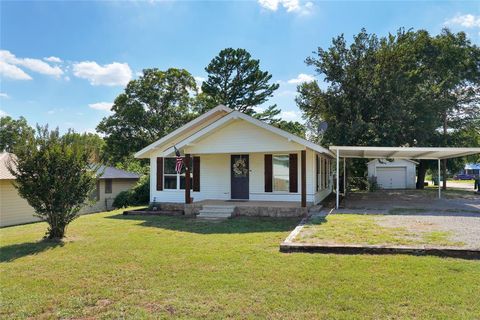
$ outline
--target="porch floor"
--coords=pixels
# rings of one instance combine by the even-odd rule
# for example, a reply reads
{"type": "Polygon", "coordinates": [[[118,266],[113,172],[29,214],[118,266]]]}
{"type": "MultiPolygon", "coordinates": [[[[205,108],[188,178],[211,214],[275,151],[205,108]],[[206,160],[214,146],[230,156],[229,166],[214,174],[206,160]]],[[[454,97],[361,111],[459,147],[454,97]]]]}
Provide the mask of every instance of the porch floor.
{"type": "MultiPolygon", "coordinates": [[[[247,200],[243,201],[227,200],[223,200],[205,199],[207,200],[195,201],[194,204],[209,205],[219,205],[241,207],[260,207],[283,208],[297,208],[301,207],[301,203],[294,201],[263,201],[247,200]]],[[[307,203],[307,207],[312,206],[307,203]]]]}

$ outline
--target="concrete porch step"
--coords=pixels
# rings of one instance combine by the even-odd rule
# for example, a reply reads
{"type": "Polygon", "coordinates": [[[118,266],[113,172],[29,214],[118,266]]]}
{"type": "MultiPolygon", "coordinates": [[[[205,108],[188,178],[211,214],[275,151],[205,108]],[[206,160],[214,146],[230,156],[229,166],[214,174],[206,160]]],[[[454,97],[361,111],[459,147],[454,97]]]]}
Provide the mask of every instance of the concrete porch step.
{"type": "Polygon", "coordinates": [[[221,209],[224,210],[232,210],[232,212],[235,208],[235,206],[227,205],[204,205],[203,208],[203,210],[221,209]]]}
{"type": "Polygon", "coordinates": [[[221,219],[226,219],[231,217],[233,212],[235,208],[234,206],[209,205],[208,205],[204,206],[203,205],[203,209],[199,211],[199,215],[197,215],[197,218],[210,220],[221,219]]]}

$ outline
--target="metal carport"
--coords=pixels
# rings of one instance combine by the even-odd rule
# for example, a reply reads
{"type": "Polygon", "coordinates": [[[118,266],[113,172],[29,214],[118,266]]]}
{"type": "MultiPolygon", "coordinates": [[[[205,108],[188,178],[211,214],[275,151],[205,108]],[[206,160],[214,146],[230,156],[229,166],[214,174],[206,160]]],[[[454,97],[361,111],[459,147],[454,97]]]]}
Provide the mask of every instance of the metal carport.
{"type": "MultiPolygon", "coordinates": [[[[344,171],[345,169],[345,158],[360,158],[383,159],[407,159],[438,160],[438,181],[440,181],[440,160],[461,157],[480,153],[480,148],[457,148],[435,147],[385,147],[363,146],[330,146],[329,149],[335,154],[336,158],[336,208],[339,208],[340,193],[339,178],[340,158],[344,158],[344,171]]],[[[438,193],[438,197],[441,198],[441,187],[439,182],[438,193]]]]}

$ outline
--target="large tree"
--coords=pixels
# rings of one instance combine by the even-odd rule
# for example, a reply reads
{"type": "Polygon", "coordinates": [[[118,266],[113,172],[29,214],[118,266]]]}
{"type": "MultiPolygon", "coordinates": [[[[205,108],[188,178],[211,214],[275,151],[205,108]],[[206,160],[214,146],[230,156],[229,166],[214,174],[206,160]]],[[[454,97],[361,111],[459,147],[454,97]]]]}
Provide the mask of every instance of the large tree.
{"type": "Polygon", "coordinates": [[[67,143],[76,144],[81,148],[84,148],[86,152],[90,155],[90,163],[99,163],[103,162],[104,158],[104,154],[105,142],[100,136],[94,133],[80,133],[69,131],[63,137],[67,143]]]}
{"type": "Polygon", "coordinates": [[[116,98],[112,109],[113,114],[103,119],[97,127],[97,131],[105,135],[106,147],[105,149],[111,163],[122,162],[131,157],[132,154],[181,126],[193,118],[192,110],[196,88],[195,80],[189,72],[183,69],[171,68],[165,71],[154,69],[145,69],[140,77],[128,83],[123,93],[116,98]]]}
{"type": "Polygon", "coordinates": [[[227,48],[220,51],[218,55],[214,58],[205,69],[208,77],[203,83],[201,87],[203,93],[209,98],[205,100],[204,108],[208,109],[220,104],[224,105],[250,115],[257,115],[267,120],[277,116],[280,112],[276,106],[272,106],[261,112],[256,112],[255,108],[267,102],[269,98],[273,96],[273,92],[279,88],[279,84],[271,82],[272,75],[267,71],[260,70],[260,61],[252,58],[250,53],[244,49],[240,49],[227,48]]]}
{"type": "MultiPolygon", "coordinates": [[[[323,120],[329,126],[318,139],[325,144],[351,145],[404,146],[423,146],[456,145],[452,139],[446,139],[446,135],[453,134],[479,117],[478,106],[473,91],[477,88],[480,64],[478,47],[470,43],[463,33],[453,34],[446,30],[436,37],[432,37],[424,30],[414,31],[401,29],[396,34],[379,39],[375,34],[369,34],[364,30],[354,37],[353,43],[348,46],[343,36],[336,37],[328,49],[319,48],[316,55],[307,59],[307,64],[315,67],[316,71],[324,76],[327,88],[322,90],[316,82],[299,86],[297,102],[307,118],[311,127],[315,127],[323,120]],[[447,127],[445,131],[440,130],[446,123],[447,127]],[[453,125],[462,123],[460,127],[453,125]]],[[[422,161],[419,167],[418,187],[422,187],[427,162],[422,161]]],[[[465,141],[457,141],[458,145],[464,145],[465,141]]]]}
{"type": "Polygon", "coordinates": [[[90,155],[83,146],[77,143],[73,143],[68,139],[61,137],[58,130],[49,131],[47,127],[37,127],[37,133],[26,136],[25,142],[15,148],[15,156],[9,164],[9,170],[16,178],[14,184],[21,196],[34,208],[36,216],[47,222],[49,227],[45,236],[50,239],[60,239],[64,237],[68,224],[76,218],[80,209],[85,205],[96,184],[96,168],[90,164],[90,155]]]}
{"type": "Polygon", "coordinates": [[[0,152],[4,151],[9,152],[14,152],[15,147],[23,142],[29,134],[33,134],[34,130],[33,128],[29,126],[25,118],[21,116],[17,121],[9,116],[5,116],[0,118],[0,152]]]}

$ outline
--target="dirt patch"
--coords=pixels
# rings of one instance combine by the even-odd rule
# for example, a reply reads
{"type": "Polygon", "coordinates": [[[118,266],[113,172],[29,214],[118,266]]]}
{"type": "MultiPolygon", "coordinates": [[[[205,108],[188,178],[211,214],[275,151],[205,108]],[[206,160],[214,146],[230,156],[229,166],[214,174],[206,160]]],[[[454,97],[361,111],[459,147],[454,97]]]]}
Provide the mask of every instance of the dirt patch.
{"type": "Polygon", "coordinates": [[[417,234],[423,236],[430,234],[431,237],[443,237],[450,241],[465,244],[462,246],[480,249],[480,217],[472,216],[446,216],[424,215],[385,215],[383,216],[376,216],[375,220],[377,224],[383,227],[394,228],[404,228],[411,233],[417,234]]]}

